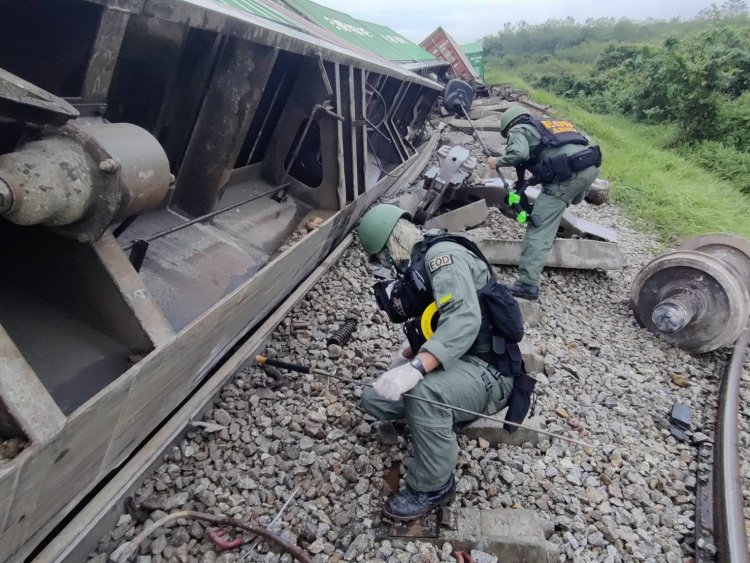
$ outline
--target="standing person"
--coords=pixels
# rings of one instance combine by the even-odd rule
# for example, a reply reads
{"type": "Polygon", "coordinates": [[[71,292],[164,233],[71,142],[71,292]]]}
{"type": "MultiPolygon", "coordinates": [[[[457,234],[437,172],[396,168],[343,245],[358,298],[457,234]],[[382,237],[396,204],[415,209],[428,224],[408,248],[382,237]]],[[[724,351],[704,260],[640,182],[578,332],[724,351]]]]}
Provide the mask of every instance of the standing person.
{"type": "Polygon", "coordinates": [[[547,119],[535,120],[526,109],[520,106],[512,106],[503,113],[500,124],[502,135],[508,139],[504,155],[488,158],[488,168],[515,166],[521,181],[527,169],[532,175],[528,184],[542,183],[542,192],[535,202],[525,237],[519,267],[519,278],[510,288],[511,293],[517,297],[534,300],[538,298],[541,275],[547,255],[553,243],[566,208],[571,204],[579,204],[583,199],[586,191],[598,176],[601,163],[601,153],[598,146],[590,146],[587,138],[577,131],[570,121],[547,119]]]}
{"type": "MultiPolygon", "coordinates": [[[[376,205],[364,215],[359,226],[359,239],[365,251],[398,272],[397,278],[376,284],[376,300],[392,321],[410,325],[431,305],[440,314],[434,332],[427,341],[407,331],[411,346],[402,351],[403,362],[383,374],[361,396],[364,410],[380,420],[407,419],[413,443],[413,459],[405,476],[406,486],[383,505],[386,516],[398,520],[411,520],[454,500],[456,485],[453,474],[459,455],[454,425],[472,420],[471,415],[413,399],[419,397],[477,412],[494,414],[522,395],[518,385],[534,381],[525,374],[518,344],[524,332],[518,304],[505,287],[497,283],[490,267],[475,244],[463,237],[431,231],[423,235],[409,219],[409,214],[394,205],[376,205]],[[483,306],[487,294],[493,295],[499,312],[490,319],[483,306]],[[494,322],[504,323],[504,336],[494,329],[494,322]],[[407,392],[414,397],[402,397],[407,392]]],[[[519,419],[524,418],[528,409],[527,403],[519,419]]]]}

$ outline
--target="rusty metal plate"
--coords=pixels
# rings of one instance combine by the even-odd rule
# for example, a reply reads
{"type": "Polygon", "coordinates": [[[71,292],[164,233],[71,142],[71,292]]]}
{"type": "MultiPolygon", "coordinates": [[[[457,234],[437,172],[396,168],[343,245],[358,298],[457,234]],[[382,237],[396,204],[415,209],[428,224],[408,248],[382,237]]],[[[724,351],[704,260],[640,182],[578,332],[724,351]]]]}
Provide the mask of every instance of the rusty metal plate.
{"type": "Polygon", "coordinates": [[[0,67],[0,115],[16,120],[41,124],[62,125],[69,120],[78,116],[78,111],[66,101],[28,82],[5,70],[0,67]]]}
{"type": "Polygon", "coordinates": [[[421,518],[412,521],[404,522],[394,522],[381,531],[380,535],[384,538],[440,538],[442,529],[457,530],[457,514],[447,508],[439,508],[436,510],[432,510],[421,518]]]}
{"type": "Polygon", "coordinates": [[[439,519],[436,511],[433,510],[421,518],[407,522],[398,522],[394,523],[390,526],[389,537],[419,538],[438,538],[440,533],[439,519]]]}

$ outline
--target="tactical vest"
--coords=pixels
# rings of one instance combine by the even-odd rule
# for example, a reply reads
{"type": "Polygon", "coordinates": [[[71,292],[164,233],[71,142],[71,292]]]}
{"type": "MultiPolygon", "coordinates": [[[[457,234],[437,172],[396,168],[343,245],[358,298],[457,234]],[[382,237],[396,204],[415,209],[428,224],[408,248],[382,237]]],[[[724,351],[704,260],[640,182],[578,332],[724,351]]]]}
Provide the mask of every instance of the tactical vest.
{"type": "Polygon", "coordinates": [[[567,181],[576,173],[592,166],[601,166],[601,152],[598,146],[590,146],[587,138],[575,129],[574,125],[570,121],[547,119],[538,120],[528,116],[524,116],[515,123],[530,125],[537,131],[542,141],[532,152],[528,161],[517,167],[518,178],[523,178],[526,170],[530,170],[532,177],[528,183],[532,185],[540,183],[544,184],[567,181]],[[587,148],[573,155],[559,154],[552,157],[542,158],[544,149],[561,147],[569,144],[580,145],[587,148]]]}
{"type": "Polygon", "coordinates": [[[530,116],[517,122],[530,125],[536,129],[541,139],[541,143],[537,148],[532,156],[535,161],[544,148],[554,148],[569,144],[576,144],[585,146],[589,146],[589,141],[584,135],[580,133],[570,121],[547,119],[538,120],[530,116]]]}
{"type": "Polygon", "coordinates": [[[439,242],[451,242],[461,245],[486,264],[490,277],[488,283],[477,291],[482,314],[480,334],[484,331],[490,331],[492,344],[490,352],[476,352],[477,340],[466,353],[479,357],[494,367],[503,375],[519,375],[525,371],[521,352],[518,344],[523,338],[523,321],[518,303],[505,286],[497,282],[491,266],[477,245],[473,241],[461,236],[447,233],[434,235],[429,234],[413,249],[409,267],[404,273],[404,280],[410,287],[408,292],[411,311],[424,311],[434,300],[432,288],[427,270],[426,257],[428,250],[439,242]]]}

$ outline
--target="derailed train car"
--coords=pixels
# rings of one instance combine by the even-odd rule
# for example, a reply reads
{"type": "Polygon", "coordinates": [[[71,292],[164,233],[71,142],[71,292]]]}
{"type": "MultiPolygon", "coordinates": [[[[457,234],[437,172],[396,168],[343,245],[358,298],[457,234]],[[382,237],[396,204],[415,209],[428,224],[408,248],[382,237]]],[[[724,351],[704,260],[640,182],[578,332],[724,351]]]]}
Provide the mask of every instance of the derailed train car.
{"type": "Polygon", "coordinates": [[[274,3],[252,0],[250,13],[205,0],[0,0],[0,220],[2,271],[0,278],[0,440],[16,439],[24,447],[14,458],[0,458],[0,560],[22,560],[102,480],[127,457],[195,388],[217,362],[313,270],[354,225],[363,211],[421,159],[425,120],[441,89],[437,84],[346,43],[274,3]],[[326,220],[291,247],[283,242],[312,215],[326,220]]]}

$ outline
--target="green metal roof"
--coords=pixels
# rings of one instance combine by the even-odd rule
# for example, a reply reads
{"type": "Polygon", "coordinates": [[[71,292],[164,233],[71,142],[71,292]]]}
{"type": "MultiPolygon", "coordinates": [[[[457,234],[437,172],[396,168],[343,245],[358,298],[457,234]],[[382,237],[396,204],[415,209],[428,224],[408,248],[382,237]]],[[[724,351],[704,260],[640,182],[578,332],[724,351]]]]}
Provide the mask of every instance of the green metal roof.
{"type": "Polygon", "coordinates": [[[261,0],[218,0],[221,2],[231,7],[238,8],[263,18],[290,26],[296,27],[294,23],[285,18],[283,15],[261,0]]]}
{"type": "Polygon", "coordinates": [[[477,53],[483,53],[483,48],[481,42],[470,43],[464,44],[459,46],[463,52],[467,55],[477,53]]]}
{"type": "MultiPolygon", "coordinates": [[[[436,60],[433,55],[388,27],[357,19],[345,13],[325,7],[310,0],[283,0],[284,4],[318,25],[334,33],[341,38],[353,44],[394,62],[414,62],[436,60]]],[[[226,2],[243,0],[221,0],[226,2]]]]}

